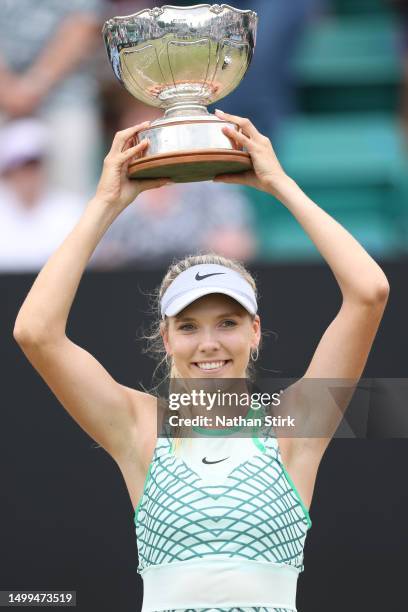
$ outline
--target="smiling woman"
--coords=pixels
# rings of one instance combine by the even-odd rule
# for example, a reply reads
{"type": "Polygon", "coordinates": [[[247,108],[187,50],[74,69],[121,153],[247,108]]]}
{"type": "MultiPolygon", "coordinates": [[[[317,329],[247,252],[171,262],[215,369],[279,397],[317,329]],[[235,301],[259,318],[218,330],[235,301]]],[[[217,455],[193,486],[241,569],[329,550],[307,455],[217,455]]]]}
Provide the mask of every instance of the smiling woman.
{"type": "MultiPolygon", "coordinates": [[[[222,601],[222,609],[253,609],[258,606],[279,612],[295,610],[297,577],[303,569],[303,549],[307,531],[311,525],[309,514],[284,466],[278,441],[261,417],[251,408],[220,425],[216,417],[197,415],[192,418],[191,405],[183,409],[181,404],[178,417],[171,415],[157,439],[140,500],[135,510],[135,523],[139,555],[138,571],[144,580],[144,610],[172,609],[176,610],[213,608],[222,601]],[[252,437],[243,432],[254,423],[252,437]]],[[[251,357],[258,353],[261,336],[255,280],[241,264],[213,254],[186,257],[170,267],[157,294],[158,320],[150,339],[159,354],[163,353],[170,385],[176,378],[192,392],[190,379],[197,383],[215,379],[222,385],[224,379],[246,380],[251,357]]]]}
{"type": "MultiPolygon", "coordinates": [[[[161,436],[157,397],[117,383],[94,357],[66,336],[67,319],[84,269],[97,245],[113,221],[142,191],[166,184],[166,179],[131,181],[127,176],[127,164],[149,146],[146,140],[134,146],[133,138],[147,123],[117,133],[106,159],[96,194],[88,204],[80,220],[38,275],[17,316],[13,335],[30,361],[77,423],[112,456],[121,470],[135,510],[139,567],[144,583],[143,612],[190,610],[294,612],[296,608],[297,577],[303,568],[303,552],[306,535],[311,524],[309,513],[318,466],[333,433],[311,438],[276,437],[270,427],[258,428],[249,436],[240,435],[241,427],[194,427],[195,439],[179,438],[178,449],[168,430],[161,436]]],[[[197,378],[201,385],[233,379],[244,386],[260,347],[261,329],[254,278],[238,263],[211,255],[189,257],[171,266],[158,293],[158,320],[150,345],[163,354],[170,380],[180,379],[189,386],[197,378]]],[[[219,113],[221,117],[240,126],[240,131],[223,129],[227,136],[250,153],[254,169],[244,173],[217,177],[217,181],[245,184],[272,194],[294,215],[330,267],[342,293],[342,307],[323,334],[303,378],[348,379],[359,381],[387,302],[389,287],[384,273],[358,242],[338,223],[308,197],[282,169],[270,143],[248,119],[219,113]]],[[[316,398],[295,384],[291,386],[292,397],[307,421],[315,413],[316,398]]],[[[350,396],[348,392],[336,402],[336,407],[346,410],[350,396]]],[[[254,406],[248,407],[246,416],[251,416],[254,406]]]]}
{"type": "Polygon", "coordinates": [[[256,313],[257,309],[256,286],[254,279],[242,264],[213,253],[188,257],[171,266],[166,274],[158,291],[156,308],[158,320],[154,325],[151,335],[147,337],[149,341],[149,352],[161,356],[160,366],[166,363],[167,367],[166,375],[170,377],[192,377],[218,373],[228,378],[251,378],[252,372],[250,356],[258,352],[261,340],[260,327],[260,318],[256,313]],[[233,350],[234,360],[231,354],[233,350]]]}

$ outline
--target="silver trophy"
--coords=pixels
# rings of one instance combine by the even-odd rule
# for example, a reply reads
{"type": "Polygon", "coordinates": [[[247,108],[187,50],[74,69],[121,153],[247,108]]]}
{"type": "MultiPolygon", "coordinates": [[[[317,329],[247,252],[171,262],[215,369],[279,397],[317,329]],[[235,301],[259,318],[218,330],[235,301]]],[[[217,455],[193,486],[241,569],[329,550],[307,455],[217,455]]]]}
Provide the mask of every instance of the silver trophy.
{"type": "Polygon", "coordinates": [[[103,35],[110,62],[117,78],[133,96],[146,104],[164,109],[165,115],[137,134],[137,139],[149,138],[150,144],[146,153],[129,164],[128,175],[133,178],[168,177],[177,182],[208,180],[221,173],[240,172],[251,168],[251,161],[247,152],[236,149],[221,129],[226,125],[238,129],[236,125],[221,120],[207,110],[206,106],[221,99],[235,89],[245,74],[252,58],[256,37],[257,15],[251,10],[240,10],[228,5],[199,4],[185,7],[166,5],[159,8],[145,9],[131,15],[112,18],[104,24],[103,35]]]}

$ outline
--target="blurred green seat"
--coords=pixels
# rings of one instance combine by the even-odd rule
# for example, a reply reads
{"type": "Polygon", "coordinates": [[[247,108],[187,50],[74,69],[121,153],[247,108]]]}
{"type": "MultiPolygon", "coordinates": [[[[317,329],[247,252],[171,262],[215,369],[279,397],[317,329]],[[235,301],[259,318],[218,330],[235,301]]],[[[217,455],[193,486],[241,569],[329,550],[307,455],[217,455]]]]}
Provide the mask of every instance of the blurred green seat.
{"type": "MultiPolygon", "coordinates": [[[[402,135],[397,120],[387,115],[376,114],[352,116],[296,117],[286,126],[280,146],[276,146],[278,156],[287,173],[292,176],[312,199],[347,228],[374,256],[392,256],[408,249],[402,228],[408,224],[407,183],[407,163],[402,135]]],[[[314,246],[285,208],[266,194],[252,191],[251,196],[254,203],[260,258],[278,260],[311,260],[321,258],[314,246]]]]}
{"type": "Polygon", "coordinates": [[[289,173],[298,181],[320,186],[379,185],[385,184],[392,185],[399,181],[406,170],[405,144],[398,118],[385,114],[377,113],[371,114],[366,113],[354,115],[296,116],[285,126],[278,149],[279,157],[289,173]]]}
{"type": "MultiPolygon", "coordinates": [[[[263,242],[261,254],[261,259],[272,261],[302,262],[319,261],[323,260],[314,245],[296,221],[286,212],[286,218],[280,216],[272,217],[267,225],[263,224],[261,231],[263,242]]],[[[333,215],[339,222],[354,235],[374,257],[393,257],[400,252],[399,246],[395,235],[395,228],[390,219],[384,220],[384,216],[374,211],[370,211],[369,216],[363,214],[337,210],[333,215]]],[[[327,210],[327,206],[321,206],[327,210]]]]}
{"type": "Polygon", "coordinates": [[[377,83],[393,84],[399,81],[402,68],[398,50],[400,26],[396,17],[391,15],[350,16],[339,19],[334,16],[323,17],[310,26],[299,47],[294,66],[298,80],[302,85],[325,86],[343,84],[349,86],[353,84],[361,85],[377,83]]]}
{"type": "Polygon", "coordinates": [[[330,0],[329,5],[332,11],[336,12],[336,15],[357,14],[386,14],[390,12],[390,6],[387,0],[330,0]]]}

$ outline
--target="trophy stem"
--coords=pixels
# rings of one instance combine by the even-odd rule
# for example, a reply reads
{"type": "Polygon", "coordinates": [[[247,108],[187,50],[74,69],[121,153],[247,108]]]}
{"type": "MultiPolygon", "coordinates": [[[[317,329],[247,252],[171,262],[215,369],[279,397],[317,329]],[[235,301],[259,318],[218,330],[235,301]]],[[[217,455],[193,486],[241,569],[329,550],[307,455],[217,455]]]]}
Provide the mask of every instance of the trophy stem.
{"type": "Polygon", "coordinates": [[[204,115],[210,115],[205,105],[199,104],[198,103],[180,102],[173,105],[165,111],[164,118],[166,119],[185,116],[204,115]]]}

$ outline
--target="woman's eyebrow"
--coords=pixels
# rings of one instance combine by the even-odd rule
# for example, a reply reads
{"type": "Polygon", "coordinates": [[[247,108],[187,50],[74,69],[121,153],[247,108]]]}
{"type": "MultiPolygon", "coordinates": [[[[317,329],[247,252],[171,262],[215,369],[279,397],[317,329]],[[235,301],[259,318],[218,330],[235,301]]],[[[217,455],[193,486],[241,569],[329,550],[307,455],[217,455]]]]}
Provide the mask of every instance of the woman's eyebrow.
{"type": "Polygon", "coordinates": [[[235,316],[242,317],[242,313],[238,311],[230,311],[219,315],[218,318],[222,318],[226,317],[235,316]]]}
{"type": "Polygon", "coordinates": [[[192,317],[184,316],[182,314],[178,314],[174,316],[177,321],[194,321],[196,320],[192,317]]]}

